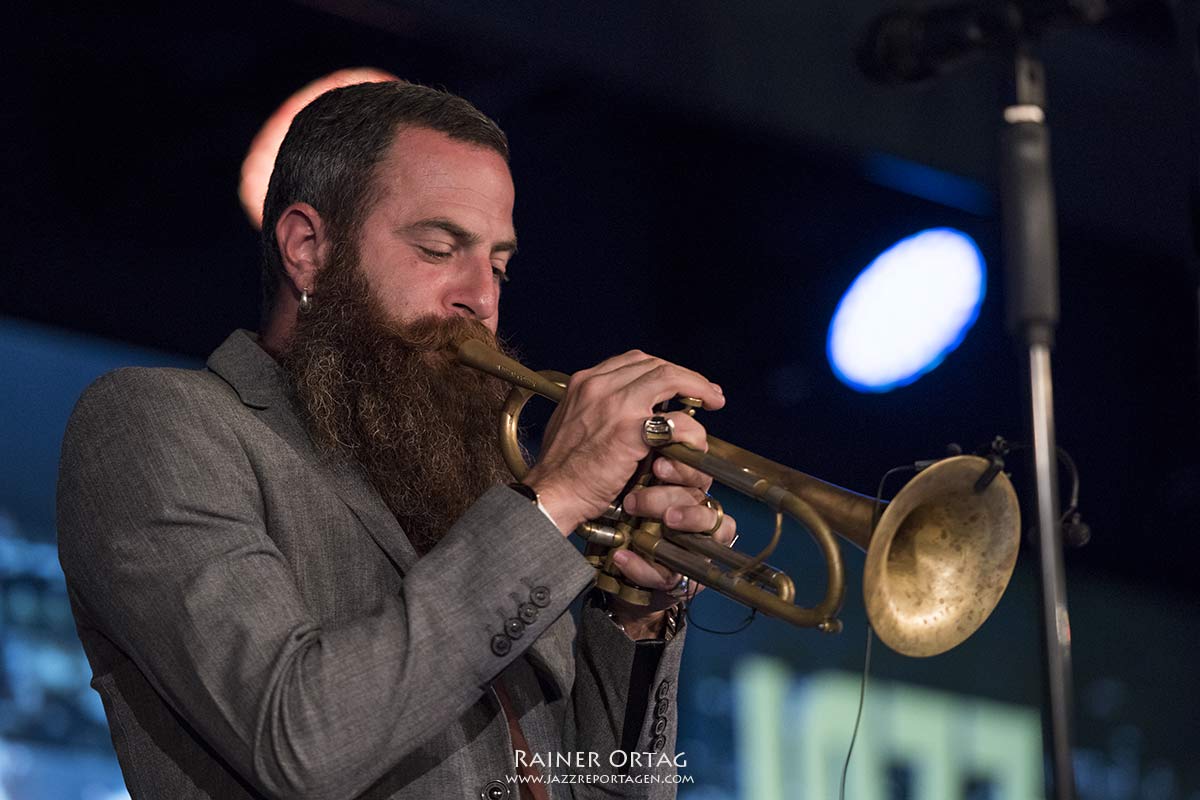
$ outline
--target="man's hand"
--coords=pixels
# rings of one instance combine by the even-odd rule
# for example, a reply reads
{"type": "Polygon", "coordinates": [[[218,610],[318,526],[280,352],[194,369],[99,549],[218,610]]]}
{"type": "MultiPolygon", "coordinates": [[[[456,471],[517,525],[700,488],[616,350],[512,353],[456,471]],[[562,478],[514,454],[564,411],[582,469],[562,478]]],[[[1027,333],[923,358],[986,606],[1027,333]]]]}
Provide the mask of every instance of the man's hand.
{"type": "MultiPolygon", "coordinates": [[[[565,536],[585,520],[601,516],[651,449],[642,441],[642,426],[657,404],[679,395],[701,398],[706,409],[720,409],[725,403],[721,388],[697,373],[635,350],[609,359],[591,369],[575,373],[568,382],[566,395],[549,420],[540,458],[524,479],[537,492],[543,505],[565,536]]],[[[673,440],[700,450],[708,449],[703,425],[682,411],[665,414],[674,422],[673,440]]]]}
{"type": "MultiPolygon", "coordinates": [[[[635,350],[573,375],[568,382],[566,395],[555,411],[547,427],[540,459],[524,477],[565,536],[585,520],[600,516],[623,488],[651,449],[642,439],[643,424],[659,403],[677,396],[698,397],[709,410],[722,408],[725,401],[720,387],[697,373],[635,350]]],[[[692,468],[664,457],[653,461],[653,471],[660,484],[631,491],[624,499],[624,511],[639,517],[660,519],[669,527],[680,531],[709,532],[717,522],[717,512],[703,504],[712,478],[692,468]]],[[[629,551],[620,551],[613,559],[628,581],[654,591],[650,606],[635,606],[611,597],[614,618],[632,639],[660,636],[666,609],[680,601],[667,592],[676,587],[682,577],[629,551]]],[[[673,440],[703,451],[708,449],[703,425],[684,411],[664,414],[674,422],[673,440]]],[[[727,514],[713,537],[724,545],[732,542],[737,522],[727,514]]]]}
{"type": "MultiPolygon", "coordinates": [[[[628,494],[624,503],[625,511],[636,516],[661,519],[669,528],[680,531],[703,533],[711,531],[718,520],[718,512],[704,504],[711,481],[710,477],[692,468],[664,458],[654,461],[654,473],[659,480],[671,482],[638,489],[628,494]]],[[[612,595],[609,599],[615,621],[621,624],[628,636],[635,640],[661,637],[666,610],[679,602],[681,598],[670,593],[679,583],[682,576],[658,565],[652,565],[636,553],[624,549],[616,554],[613,559],[625,577],[631,582],[654,591],[649,606],[632,605],[612,595]]],[[[712,535],[714,540],[725,546],[731,545],[736,533],[736,521],[730,514],[724,514],[720,525],[712,535]]],[[[693,583],[688,592],[689,598],[704,588],[703,584],[693,583]]]]}

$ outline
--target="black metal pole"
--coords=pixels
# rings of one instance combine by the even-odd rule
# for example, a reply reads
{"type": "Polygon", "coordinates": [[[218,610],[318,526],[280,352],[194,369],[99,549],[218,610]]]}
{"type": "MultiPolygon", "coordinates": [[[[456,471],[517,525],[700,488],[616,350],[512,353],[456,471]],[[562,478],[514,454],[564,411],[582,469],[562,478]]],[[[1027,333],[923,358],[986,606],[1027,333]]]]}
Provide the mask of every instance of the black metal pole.
{"type": "Polygon", "coordinates": [[[1045,651],[1046,723],[1050,760],[1049,776],[1055,800],[1074,800],[1075,784],[1071,752],[1073,699],[1069,621],[1066,596],[1058,491],[1051,358],[1059,310],[1056,211],[1050,167],[1049,135],[1045,122],[1044,69],[1025,40],[1014,51],[1015,102],[1004,109],[1004,127],[1001,137],[1001,184],[1004,246],[1006,265],[1009,328],[1028,350],[1029,389],[1037,495],[1037,522],[1045,651]]]}

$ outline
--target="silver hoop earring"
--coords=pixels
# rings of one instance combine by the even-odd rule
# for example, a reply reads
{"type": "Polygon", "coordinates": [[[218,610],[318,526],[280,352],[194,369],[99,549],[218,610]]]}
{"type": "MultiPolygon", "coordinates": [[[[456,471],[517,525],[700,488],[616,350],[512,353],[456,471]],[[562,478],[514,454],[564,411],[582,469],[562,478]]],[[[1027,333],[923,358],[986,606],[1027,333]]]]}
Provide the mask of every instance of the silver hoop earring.
{"type": "Polygon", "coordinates": [[[299,310],[302,312],[308,312],[312,306],[311,300],[307,290],[302,289],[299,305],[299,310]]]}

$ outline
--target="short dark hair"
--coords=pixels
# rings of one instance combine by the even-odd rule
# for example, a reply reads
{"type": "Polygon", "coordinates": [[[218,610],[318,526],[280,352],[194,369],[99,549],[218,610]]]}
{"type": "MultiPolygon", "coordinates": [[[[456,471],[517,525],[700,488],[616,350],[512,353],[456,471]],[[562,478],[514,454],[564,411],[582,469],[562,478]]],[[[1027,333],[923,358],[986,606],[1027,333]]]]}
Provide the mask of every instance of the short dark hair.
{"type": "Polygon", "coordinates": [[[498,125],[465,99],[437,89],[401,81],[358,84],[331,90],[316,98],[295,116],[277,154],[264,204],[261,240],[263,257],[262,278],[264,321],[274,307],[278,285],[285,274],[274,229],[283,210],[295,202],[307,202],[319,212],[333,236],[347,238],[355,234],[364,215],[379,195],[374,180],[374,169],[402,126],[422,127],[447,134],[450,138],[490,148],[509,161],[508,139],[498,125]]]}

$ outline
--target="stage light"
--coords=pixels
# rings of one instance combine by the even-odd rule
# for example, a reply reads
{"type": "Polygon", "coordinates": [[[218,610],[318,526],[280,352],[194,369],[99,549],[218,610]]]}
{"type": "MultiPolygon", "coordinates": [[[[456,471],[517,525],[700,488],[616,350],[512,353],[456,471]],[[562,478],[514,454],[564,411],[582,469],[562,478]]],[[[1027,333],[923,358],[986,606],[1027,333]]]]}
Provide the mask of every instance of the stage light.
{"type": "Polygon", "coordinates": [[[885,392],[911,383],[937,366],[959,344],[976,319],[986,291],[986,266],[980,250],[972,238],[952,228],[934,228],[909,236],[884,251],[857,277],[840,302],[830,324],[827,341],[827,355],[836,376],[847,385],[862,392],[885,392]]]}
{"type": "Polygon", "coordinates": [[[279,148],[295,114],[321,94],[329,90],[358,83],[392,81],[397,80],[396,76],[376,68],[362,67],[339,70],[309,83],[289,97],[271,116],[256,135],[242,164],[239,195],[244,210],[255,229],[261,229],[263,205],[270,177],[279,148]]]}

